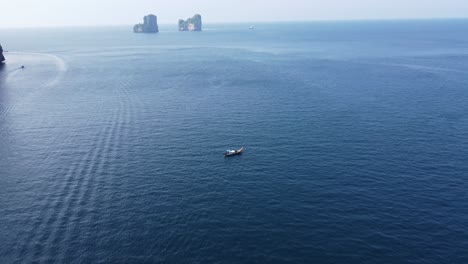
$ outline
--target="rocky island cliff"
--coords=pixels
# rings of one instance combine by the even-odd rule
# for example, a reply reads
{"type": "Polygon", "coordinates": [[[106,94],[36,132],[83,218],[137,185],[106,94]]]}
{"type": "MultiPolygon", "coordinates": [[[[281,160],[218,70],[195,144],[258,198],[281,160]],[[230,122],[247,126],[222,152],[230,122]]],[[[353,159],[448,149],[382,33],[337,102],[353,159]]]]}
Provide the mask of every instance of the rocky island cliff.
{"type": "Polygon", "coordinates": [[[193,18],[189,18],[186,20],[180,19],[178,23],[179,32],[180,31],[202,31],[202,20],[201,15],[197,14],[192,17],[193,18]]]}
{"type": "Polygon", "coordinates": [[[1,45],[0,46],[0,63],[5,61],[5,57],[3,55],[3,49],[1,45]]]}
{"type": "Polygon", "coordinates": [[[141,23],[135,25],[133,29],[134,33],[155,33],[159,32],[159,30],[157,20],[157,16],[151,14],[144,17],[144,22],[143,24],[141,23]]]}

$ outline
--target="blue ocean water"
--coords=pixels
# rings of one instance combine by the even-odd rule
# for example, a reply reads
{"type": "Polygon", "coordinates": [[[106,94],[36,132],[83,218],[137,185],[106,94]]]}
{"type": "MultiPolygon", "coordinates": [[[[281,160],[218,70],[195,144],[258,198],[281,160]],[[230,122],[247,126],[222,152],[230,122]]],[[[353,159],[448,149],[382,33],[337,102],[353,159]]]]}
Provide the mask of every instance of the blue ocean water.
{"type": "Polygon", "coordinates": [[[0,29],[0,41],[6,52],[7,62],[0,70],[0,263],[397,263],[468,263],[468,20],[438,20],[432,21],[389,21],[256,24],[253,31],[245,24],[210,24],[201,32],[177,32],[173,26],[162,26],[159,34],[133,34],[130,27],[31,29],[0,29]],[[225,149],[245,146],[245,154],[230,158],[223,158],[225,149]]]}

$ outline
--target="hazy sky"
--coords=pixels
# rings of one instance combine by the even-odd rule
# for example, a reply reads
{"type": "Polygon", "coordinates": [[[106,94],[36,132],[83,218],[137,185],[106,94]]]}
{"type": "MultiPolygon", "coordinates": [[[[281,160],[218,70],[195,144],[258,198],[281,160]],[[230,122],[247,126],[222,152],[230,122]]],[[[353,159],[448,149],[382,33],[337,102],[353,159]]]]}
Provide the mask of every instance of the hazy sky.
{"type": "Polygon", "coordinates": [[[433,18],[468,17],[468,0],[125,0],[124,0],[0,0],[0,27],[4,28],[15,27],[84,25],[116,25],[133,24],[139,22],[145,14],[153,13],[157,15],[160,23],[176,23],[179,18],[185,18],[197,13],[203,14],[204,23],[215,22],[242,22],[275,21],[318,20],[416,18],[433,18]]]}

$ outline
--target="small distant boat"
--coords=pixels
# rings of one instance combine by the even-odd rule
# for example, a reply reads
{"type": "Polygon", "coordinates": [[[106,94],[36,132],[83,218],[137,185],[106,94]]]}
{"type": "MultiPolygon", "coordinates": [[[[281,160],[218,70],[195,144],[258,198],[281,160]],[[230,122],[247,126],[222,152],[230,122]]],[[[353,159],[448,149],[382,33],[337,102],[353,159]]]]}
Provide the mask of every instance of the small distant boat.
{"type": "Polygon", "coordinates": [[[249,29],[253,30],[255,28],[252,26],[250,26],[249,29]]]}
{"type": "Polygon", "coordinates": [[[235,150],[227,150],[224,154],[225,157],[230,156],[238,155],[242,153],[244,149],[244,147],[239,148],[241,149],[235,150]]]}

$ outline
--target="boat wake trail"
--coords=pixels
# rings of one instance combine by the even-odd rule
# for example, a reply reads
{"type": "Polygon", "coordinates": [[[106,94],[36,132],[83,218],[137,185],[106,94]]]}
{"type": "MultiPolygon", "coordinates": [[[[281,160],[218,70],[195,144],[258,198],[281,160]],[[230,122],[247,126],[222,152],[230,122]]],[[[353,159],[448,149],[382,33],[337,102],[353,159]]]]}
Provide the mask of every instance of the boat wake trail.
{"type": "MultiPolygon", "coordinates": [[[[52,74],[52,78],[45,83],[45,86],[48,87],[53,86],[60,82],[63,78],[68,69],[68,66],[64,59],[60,57],[57,55],[49,53],[36,53],[16,52],[10,52],[13,54],[25,55],[40,56],[45,57],[49,59],[54,63],[56,67],[56,71],[52,74]]],[[[25,68],[29,68],[27,64],[25,68]]]]}
{"type": "Polygon", "coordinates": [[[57,260],[61,263],[69,262],[70,258],[77,254],[73,249],[92,246],[99,242],[92,239],[92,234],[99,233],[99,230],[93,230],[90,234],[90,228],[95,228],[100,223],[104,221],[101,215],[109,198],[100,195],[113,184],[113,179],[116,175],[118,160],[121,153],[127,151],[127,146],[125,142],[132,130],[132,123],[137,112],[141,107],[140,102],[129,91],[132,81],[123,74],[112,79],[112,90],[106,91],[106,99],[109,103],[98,106],[102,119],[88,121],[85,126],[97,126],[101,128],[88,136],[88,141],[74,144],[82,146],[73,163],[68,166],[64,166],[63,171],[58,173],[59,175],[51,180],[52,187],[47,196],[46,201],[41,204],[41,216],[34,219],[30,229],[25,232],[23,243],[16,255],[17,259],[26,258],[28,262],[41,261],[47,256],[47,260],[57,260]]]}
{"type": "Polygon", "coordinates": [[[14,68],[4,73],[2,84],[3,93],[8,93],[8,100],[4,100],[0,103],[3,105],[0,109],[0,121],[2,121],[9,113],[15,109],[15,106],[29,104],[40,97],[43,93],[48,92],[52,88],[58,87],[64,78],[68,70],[68,66],[65,60],[57,55],[45,53],[10,52],[11,57],[9,57],[8,66],[14,68]],[[25,68],[21,67],[25,64],[25,68]]]}

